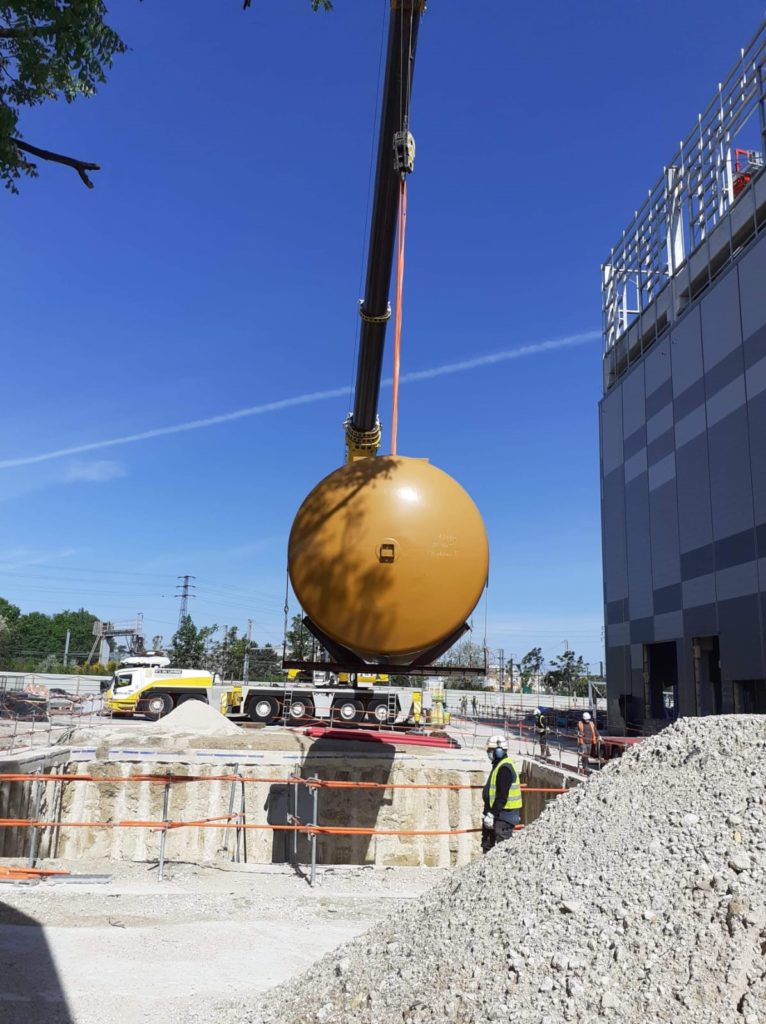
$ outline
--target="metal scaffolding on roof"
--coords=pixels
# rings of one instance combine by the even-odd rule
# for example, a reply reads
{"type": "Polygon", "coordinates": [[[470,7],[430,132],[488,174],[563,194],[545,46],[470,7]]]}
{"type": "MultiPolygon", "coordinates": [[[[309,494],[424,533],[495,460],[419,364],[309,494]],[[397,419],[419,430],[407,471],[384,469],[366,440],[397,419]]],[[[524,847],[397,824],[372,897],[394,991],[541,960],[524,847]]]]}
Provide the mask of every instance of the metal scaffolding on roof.
{"type": "Polygon", "coordinates": [[[733,258],[737,251],[766,224],[766,180],[763,153],[766,148],[766,18],[715,94],[678,149],[602,265],[602,305],[605,371],[605,391],[733,258]]]}

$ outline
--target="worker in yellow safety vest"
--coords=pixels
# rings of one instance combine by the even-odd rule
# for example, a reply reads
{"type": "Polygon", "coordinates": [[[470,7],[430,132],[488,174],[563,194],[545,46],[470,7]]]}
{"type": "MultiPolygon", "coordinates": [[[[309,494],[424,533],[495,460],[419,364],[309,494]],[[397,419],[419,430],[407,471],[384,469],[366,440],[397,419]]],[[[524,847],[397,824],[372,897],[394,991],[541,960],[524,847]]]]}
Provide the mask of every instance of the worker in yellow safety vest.
{"type": "Polygon", "coordinates": [[[493,765],[483,790],[482,850],[486,853],[498,843],[509,839],[521,819],[522,796],[519,772],[508,754],[508,740],[501,736],[491,736],[487,742],[486,751],[493,765]]]}

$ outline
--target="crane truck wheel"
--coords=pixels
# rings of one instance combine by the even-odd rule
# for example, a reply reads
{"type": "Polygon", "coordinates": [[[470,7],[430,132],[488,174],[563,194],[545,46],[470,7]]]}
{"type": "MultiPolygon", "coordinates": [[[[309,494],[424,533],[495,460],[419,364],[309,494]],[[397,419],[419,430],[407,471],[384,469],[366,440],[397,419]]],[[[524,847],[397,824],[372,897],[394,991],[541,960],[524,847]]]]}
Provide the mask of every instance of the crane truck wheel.
{"type": "Polygon", "coordinates": [[[145,700],[146,716],[153,720],[158,720],[173,710],[173,699],[171,695],[167,693],[155,693],[145,700]]]}
{"type": "Polygon", "coordinates": [[[208,704],[209,702],[206,694],[203,693],[199,695],[193,694],[187,694],[180,697],[177,702],[177,707],[190,701],[196,700],[208,704]]]}
{"type": "Polygon", "coordinates": [[[252,696],[247,707],[247,713],[250,721],[259,723],[270,724],[278,718],[280,713],[280,709],[278,701],[274,698],[266,696],[252,696]]]}
{"type": "Polygon", "coordinates": [[[378,700],[373,702],[369,705],[368,712],[368,716],[371,721],[377,724],[388,724],[393,722],[394,720],[391,714],[386,700],[378,700]]]}
{"type": "Polygon", "coordinates": [[[303,722],[314,718],[314,706],[313,701],[309,698],[301,696],[293,699],[290,704],[288,714],[290,721],[298,721],[303,722]]]}
{"type": "Polygon", "coordinates": [[[361,701],[347,698],[342,698],[333,702],[332,708],[333,718],[338,721],[345,723],[353,723],[361,721],[364,716],[364,707],[361,701]]]}

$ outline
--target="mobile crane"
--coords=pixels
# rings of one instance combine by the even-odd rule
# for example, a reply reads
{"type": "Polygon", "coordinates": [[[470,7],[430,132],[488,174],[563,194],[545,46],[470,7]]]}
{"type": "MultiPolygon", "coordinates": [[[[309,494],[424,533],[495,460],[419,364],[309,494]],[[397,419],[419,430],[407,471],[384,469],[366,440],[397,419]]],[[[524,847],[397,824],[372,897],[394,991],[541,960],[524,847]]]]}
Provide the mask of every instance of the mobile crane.
{"type": "Polygon", "coordinates": [[[482,518],[471,498],[453,478],[424,459],[378,454],[382,428],[377,413],[386,330],[391,314],[389,297],[402,183],[413,170],[416,144],[410,131],[410,104],[416,47],[426,0],[391,0],[386,59],[364,297],[359,306],[361,326],[353,409],[345,423],[347,462],[320,482],[304,500],[293,523],[288,546],[288,571],[294,591],[305,613],[304,623],[329,655],[329,663],[286,661],[284,667],[365,673],[444,674],[444,667],[432,664],[468,630],[467,621],[482,594],[488,575],[488,543],[482,518]]]}
{"type": "MultiPolygon", "coordinates": [[[[391,314],[389,296],[403,180],[414,170],[415,146],[410,129],[410,104],[416,47],[426,0],[391,0],[364,298],[359,307],[361,326],[353,409],[345,423],[347,462],[314,487],[299,509],[288,542],[288,569],[293,589],[305,613],[303,621],[327,656],[326,660],[283,660],[290,677],[285,685],[256,683],[233,688],[226,696],[225,713],[263,723],[325,720],[364,724],[408,724],[421,718],[416,709],[420,694],[413,690],[385,686],[390,674],[446,677],[451,669],[433,663],[469,629],[466,622],[485,588],[488,570],[488,544],[481,516],[473,501],[456,481],[424,459],[378,455],[382,435],[378,406],[386,331],[391,314]]],[[[453,672],[485,674],[485,666],[454,668],[453,672]]],[[[422,694],[422,706],[426,708],[430,695],[422,694]]]]}

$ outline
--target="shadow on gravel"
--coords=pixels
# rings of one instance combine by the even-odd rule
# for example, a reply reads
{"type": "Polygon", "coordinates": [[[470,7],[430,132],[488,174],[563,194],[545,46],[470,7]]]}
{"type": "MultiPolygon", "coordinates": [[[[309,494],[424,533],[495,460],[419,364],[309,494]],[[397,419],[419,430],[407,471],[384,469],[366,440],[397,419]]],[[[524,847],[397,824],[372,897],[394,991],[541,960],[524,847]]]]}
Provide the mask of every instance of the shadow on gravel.
{"type": "Polygon", "coordinates": [[[73,1024],[64,992],[41,925],[36,920],[0,901],[0,1021],[4,1024],[73,1024]]]}

